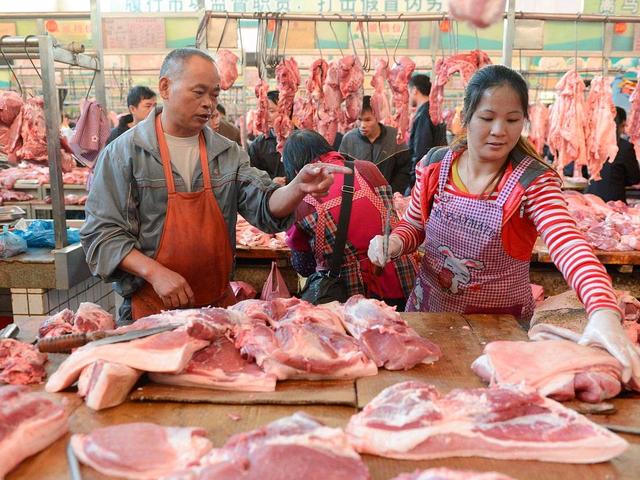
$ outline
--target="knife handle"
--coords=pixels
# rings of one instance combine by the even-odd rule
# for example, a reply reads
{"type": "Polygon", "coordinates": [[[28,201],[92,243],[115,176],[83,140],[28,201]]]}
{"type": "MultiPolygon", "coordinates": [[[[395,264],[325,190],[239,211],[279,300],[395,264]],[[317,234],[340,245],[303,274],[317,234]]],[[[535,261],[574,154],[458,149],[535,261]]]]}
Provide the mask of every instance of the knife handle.
{"type": "Polygon", "coordinates": [[[62,336],[41,338],[37,345],[40,352],[54,353],[70,351],[74,348],[81,347],[90,341],[86,333],[79,333],[75,334],[71,334],[62,336]]]}

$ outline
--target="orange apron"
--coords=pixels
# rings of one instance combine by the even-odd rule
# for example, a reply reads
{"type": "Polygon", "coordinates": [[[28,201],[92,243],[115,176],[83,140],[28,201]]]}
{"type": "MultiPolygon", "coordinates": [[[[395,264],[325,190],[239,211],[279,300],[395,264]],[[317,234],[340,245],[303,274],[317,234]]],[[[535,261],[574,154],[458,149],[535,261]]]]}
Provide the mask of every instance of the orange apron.
{"type": "MultiPolygon", "coordinates": [[[[160,115],[156,115],[156,132],[168,193],[166,216],[158,248],[154,259],[167,268],[183,276],[194,292],[195,300],[193,307],[201,307],[210,305],[224,307],[236,302],[229,281],[232,265],[232,253],[226,224],[213,192],[203,132],[199,136],[200,157],[204,183],[204,190],[196,192],[177,192],[171,166],[170,155],[162,127],[160,115]]],[[[134,320],[157,313],[166,308],[150,283],[146,282],[132,297],[132,315],[134,320]]]]}

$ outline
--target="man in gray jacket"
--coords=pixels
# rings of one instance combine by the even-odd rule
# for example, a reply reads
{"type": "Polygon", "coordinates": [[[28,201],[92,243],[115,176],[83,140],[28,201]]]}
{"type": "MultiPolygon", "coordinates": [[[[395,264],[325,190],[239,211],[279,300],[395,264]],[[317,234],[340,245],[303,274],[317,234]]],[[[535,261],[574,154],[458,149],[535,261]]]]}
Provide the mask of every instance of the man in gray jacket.
{"type": "Polygon", "coordinates": [[[359,160],[367,160],[373,162],[381,172],[392,188],[393,192],[399,192],[404,193],[409,184],[411,167],[410,162],[410,154],[406,144],[397,144],[396,140],[397,130],[379,122],[371,106],[371,96],[364,96],[362,109],[358,118],[359,126],[345,134],[340,145],[339,151],[359,160]]]}
{"type": "Polygon", "coordinates": [[[275,232],[288,228],[293,220],[291,214],[306,194],[321,196],[326,194],[333,180],[332,172],[348,173],[349,169],[318,164],[310,165],[285,187],[278,187],[263,173],[251,167],[247,155],[236,144],[213,132],[207,125],[216,104],[220,89],[220,78],[215,64],[209,55],[197,49],[178,49],[167,54],[160,71],[159,90],[164,106],[118,138],[102,151],[97,162],[93,184],[86,205],[86,221],[81,231],[81,238],[90,270],[105,280],[115,282],[116,291],[126,298],[119,315],[121,324],[164,309],[227,303],[235,238],[236,219],[238,212],[262,231],[275,232]],[[209,279],[218,285],[208,285],[202,278],[209,279]],[[197,209],[190,206],[195,200],[197,209]]]}

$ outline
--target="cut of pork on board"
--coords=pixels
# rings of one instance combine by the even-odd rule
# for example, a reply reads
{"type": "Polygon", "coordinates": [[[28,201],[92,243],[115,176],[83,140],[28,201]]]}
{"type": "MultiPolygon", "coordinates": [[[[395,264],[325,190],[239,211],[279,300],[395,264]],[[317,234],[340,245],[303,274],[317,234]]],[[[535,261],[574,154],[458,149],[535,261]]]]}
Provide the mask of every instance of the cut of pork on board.
{"type": "Polygon", "coordinates": [[[62,407],[49,399],[30,391],[28,387],[20,386],[0,386],[0,479],[26,458],[46,448],[68,431],[68,415],[62,407]]]}
{"type": "Polygon", "coordinates": [[[84,464],[93,468],[102,474],[121,478],[147,480],[156,479],[196,464],[212,447],[205,430],[200,428],[178,427],[166,427],[150,423],[125,423],[97,429],[87,434],[74,434],[71,438],[70,443],[77,458],[84,464]]]}
{"type": "Polygon", "coordinates": [[[392,370],[409,369],[420,363],[432,363],[439,359],[442,353],[436,344],[420,336],[406,323],[395,309],[378,300],[367,299],[361,295],[354,295],[344,305],[344,321],[346,330],[358,340],[362,349],[374,362],[377,366],[392,370]]]}
{"type": "Polygon", "coordinates": [[[98,360],[83,369],[80,375],[77,386],[79,395],[84,397],[86,406],[94,410],[100,410],[119,405],[126,400],[130,392],[139,379],[143,372],[119,363],[98,360]]]}
{"type": "Polygon", "coordinates": [[[3,382],[14,385],[22,385],[42,383],[46,375],[44,366],[48,359],[47,354],[38,351],[36,347],[27,343],[12,339],[0,339],[0,382],[3,382]]]}
{"type": "Polygon", "coordinates": [[[523,383],[535,389],[540,395],[549,397],[559,401],[571,400],[575,398],[588,403],[596,403],[617,396],[622,388],[622,365],[606,351],[592,347],[583,346],[568,340],[544,340],[535,342],[517,341],[498,341],[487,344],[482,355],[474,361],[471,367],[474,372],[484,380],[494,385],[516,385],[523,383]]]}
{"type": "Polygon", "coordinates": [[[148,378],[157,383],[184,386],[190,386],[223,390],[263,392],[270,392],[275,391],[276,383],[276,376],[260,369],[255,363],[243,357],[230,339],[223,334],[214,339],[211,345],[195,353],[183,371],[175,374],[165,373],[150,373],[148,378]]]}
{"type": "Polygon", "coordinates": [[[512,460],[533,460],[566,463],[595,463],[607,461],[623,453],[629,447],[625,440],[559,403],[541,396],[531,389],[504,387],[453,390],[444,396],[433,385],[411,381],[396,384],[384,390],[359,413],[352,417],[346,429],[352,443],[357,451],[391,458],[413,460],[476,456],[512,460]]]}
{"type": "Polygon", "coordinates": [[[222,448],[215,449],[202,458],[199,466],[168,476],[166,480],[261,480],[366,480],[370,478],[368,470],[358,454],[350,444],[343,430],[326,426],[311,416],[298,412],[291,416],[278,419],[265,426],[252,431],[232,436],[222,448]]]}

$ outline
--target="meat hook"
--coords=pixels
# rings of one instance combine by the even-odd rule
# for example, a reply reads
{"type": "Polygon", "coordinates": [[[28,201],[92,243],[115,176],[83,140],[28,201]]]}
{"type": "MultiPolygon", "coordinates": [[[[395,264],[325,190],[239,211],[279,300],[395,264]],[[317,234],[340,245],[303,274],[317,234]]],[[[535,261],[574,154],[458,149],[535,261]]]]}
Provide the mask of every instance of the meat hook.
{"type": "Polygon", "coordinates": [[[42,80],[41,74],[40,73],[32,59],[27,49],[27,42],[29,38],[36,38],[36,35],[29,35],[24,38],[24,49],[25,53],[37,74],[40,80],[42,80]]]}
{"type": "MultiPolygon", "coordinates": [[[[386,53],[387,60],[387,64],[389,63],[390,59],[389,52],[386,45],[381,27],[381,23],[382,22],[378,21],[378,28],[379,33],[384,49],[386,53]]],[[[386,18],[386,14],[385,12],[385,16],[386,18]]]]}
{"type": "Polygon", "coordinates": [[[226,32],[227,26],[229,19],[229,14],[230,13],[226,12],[226,16],[221,35],[220,36],[216,50],[216,55],[219,50],[222,44],[226,32]]]}
{"type": "Polygon", "coordinates": [[[96,65],[96,69],[94,71],[89,87],[85,96],[85,100],[89,100],[88,99],[90,93],[97,74],[97,72],[99,68],[98,61],[96,57],[92,57],[96,65]]]}
{"type": "MultiPolygon", "coordinates": [[[[320,59],[323,60],[323,54],[322,49],[320,45],[320,41],[317,30],[318,27],[317,22],[314,22],[314,34],[317,48],[318,48],[320,55],[320,59]]],[[[321,19],[322,18],[325,16],[321,15],[321,19]]]]}
{"type": "MultiPolygon", "coordinates": [[[[407,21],[403,22],[403,28],[400,35],[397,40],[393,55],[394,62],[395,64],[399,63],[396,58],[396,54],[401,40],[404,35],[405,29],[406,29],[407,21]]],[[[398,18],[400,21],[403,15],[403,14],[401,13],[398,18]]]]}
{"type": "Polygon", "coordinates": [[[336,39],[337,46],[340,52],[342,57],[344,57],[344,53],[341,48],[340,46],[340,42],[336,33],[333,27],[332,22],[333,21],[329,21],[329,25],[332,32],[334,36],[335,41],[336,39]]]}

